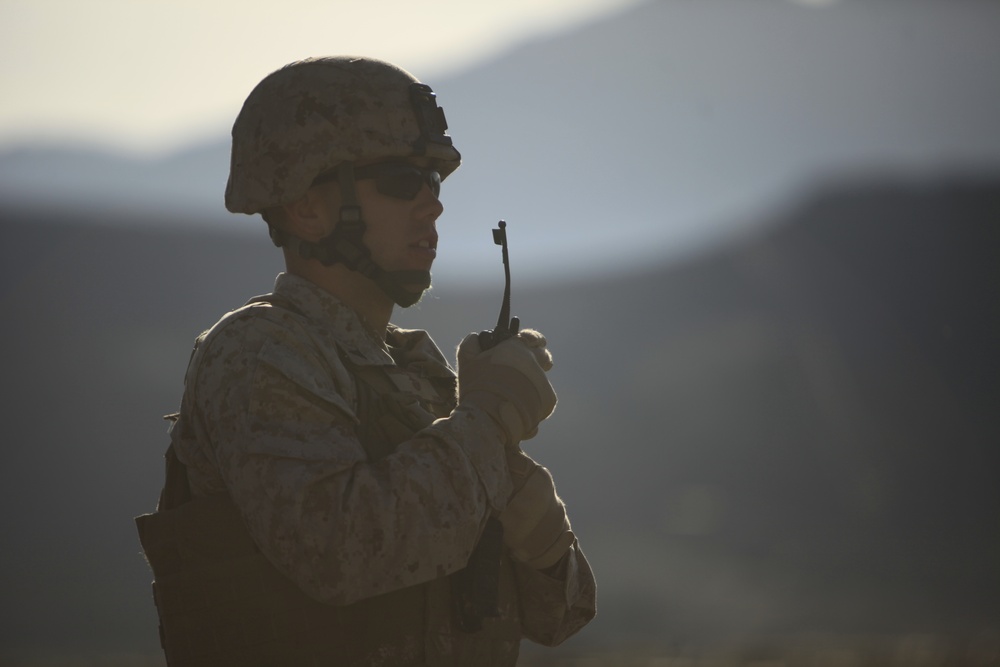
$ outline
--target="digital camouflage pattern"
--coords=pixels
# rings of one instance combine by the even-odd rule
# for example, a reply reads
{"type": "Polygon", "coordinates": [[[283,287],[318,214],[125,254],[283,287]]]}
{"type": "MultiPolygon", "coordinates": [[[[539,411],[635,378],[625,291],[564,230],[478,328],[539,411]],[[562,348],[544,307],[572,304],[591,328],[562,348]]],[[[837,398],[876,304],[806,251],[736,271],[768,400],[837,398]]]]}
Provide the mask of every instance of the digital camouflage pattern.
{"type": "MultiPolygon", "coordinates": [[[[464,566],[488,515],[503,510],[512,488],[500,428],[475,409],[459,411],[461,419],[448,417],[455,396],[441,394],[441,387],[451,386],[455,375],[427,333],[389,328],[388,345],[368,334],[356,314],[327,292],[298,277],[282,273],[276,281],[275,294],[291,308],[256,302],[230,313],[202,337],[189,365],[179,419],[173,426],[170,440],[186,469],[193,496],[231,495],[253,540],[267,560],[312,599],[339,606],[444,577],[464,566]],[[357,439],[357,385],[342,355],[354,366],[382,365],[406,400],[401,401],[422,423],[433,424],[374,461],[357,439]]],[[[511,564],[522,635],[544,644],[555,645],[584,626],[594,615],[595,588],[593,574],[575,542],[555,577],[516,563],[511,564]]],[[[428,628],[449,624],[448,618],[428,618],[428,628]]]]}
{"type": "Polygon", "coordinates": [[[230,175],[224,198],[228,211],[251,214],[299,199],[317,176],[344,161],[417,156],[427,156],[444,179],[460,165],[460,155],[445,132],[443,113],[437,108],[433,124],[436,130],[430,138],[419,120],[412,98],[412,85],[419,82],[413,75],[387,62],[369,58],[341,56],[301,60],[290,64],[265,77],[248,96],[233,126],[230,175]]]}

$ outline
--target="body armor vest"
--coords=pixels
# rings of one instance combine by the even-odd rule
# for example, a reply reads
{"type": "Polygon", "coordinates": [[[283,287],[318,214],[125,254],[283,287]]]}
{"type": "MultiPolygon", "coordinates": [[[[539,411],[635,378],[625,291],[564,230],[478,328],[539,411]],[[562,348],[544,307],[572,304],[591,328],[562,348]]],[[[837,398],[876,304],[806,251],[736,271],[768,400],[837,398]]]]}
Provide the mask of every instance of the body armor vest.
{"type": "MultiPolygon", "coordinates": [[[[514,572],[505,554],[500,571],[500,617],[486,620],[481,629],[470,634],[459,629],[452,596],[454,574],[343,606],[326,605],[307,596],[265,558],[252,540],[234,503],[227,496],[191,497],[185,469],[170,447],[167,452],[166,482],[156,513],[136,517],[140,540],[154,574],[153,593],[160,620],[160,639],[170,667],[334,666],[515,665],[521,634],[514,572]]],[[[340,355],[357,382],[359,438],[370,460],[378,460],[433,421],[434,415],[415,406],[412,396],[401,395],[384,367],[356,365],[340,355]]],[[[443,386],[438,395],[449,395],[443,386]]]]}

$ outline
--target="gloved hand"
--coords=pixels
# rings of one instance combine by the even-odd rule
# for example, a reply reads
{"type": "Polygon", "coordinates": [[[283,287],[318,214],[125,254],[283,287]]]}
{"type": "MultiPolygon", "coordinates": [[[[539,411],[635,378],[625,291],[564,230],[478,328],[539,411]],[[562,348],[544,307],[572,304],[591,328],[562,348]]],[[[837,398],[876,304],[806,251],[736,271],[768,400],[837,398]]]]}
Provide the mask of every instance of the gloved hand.
{"type": "Polygon", "coordinates": [[[537,361],[542,369],[547,372],[553,368],[553,358],[547,347],[547,341],[543,335],[536,330],[530,329],[525,329],[518,332],[517,338],[533,352],[537,361]]]}
{"type": "Polygon", "coordinates": [[[536,434],[538,424],[553,412],[558,399],[544,372],[552,367],[552,358],[546,347],[545,337],[530,328],[483,352],[477,334],[471,334],[462,341],[457,352],[459,406],[474,405],[486,412],[505,432],[507,445],[512,446],[536,434]]]}
{"type": "Polygon", "coordinates": [[[551,475],[547,469],[537,463],[518,449],[508,450],[507,459],[513,485],[513,492],[499,518],[504,528],[504,542],[510,550],[513,558],[535,569],[545,569],[554,565],[559,561],[574,542],[575,537],[571,529],[564,505],[557,495],[551,475]]]}

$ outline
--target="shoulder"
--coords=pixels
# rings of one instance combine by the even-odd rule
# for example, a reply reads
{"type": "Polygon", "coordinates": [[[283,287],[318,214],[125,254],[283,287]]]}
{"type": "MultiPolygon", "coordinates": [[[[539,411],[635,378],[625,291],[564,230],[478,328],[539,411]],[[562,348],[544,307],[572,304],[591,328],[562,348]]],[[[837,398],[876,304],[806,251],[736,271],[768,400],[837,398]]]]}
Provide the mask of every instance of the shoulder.
{"type": "Polygon", "coordinates": [[[295,396],[331,405],[353,417],[352,405],[355,398],[355,383],[350,371],[343,363],[339,346],[335,338],[327,337],[304,313],[266,301],[254,301],[228,313],[199,337],[186,378],[186,387],[203,401],[223,400],[243,405],[252,413],[255,405],[270,410],[277,398],[295,396]]]}
{"type": "Polygon", "coordinates": [[[254,301],[225,314],[211,327],[200,335],[196,342],[196,351],[233,349],[253,353],[269,340],[292,339],[305,337],[307,323],[303,317],[291,310],[276,306],[269,302],[254,301]]]}
{"type": "Polygon", "coordinates": [[[308,320],[299,313],[267,302],[252,301],[246,305],[225,314],[216,323],[197,337],[188,370],[188,382],[198,378],[199,382],[224,383],[235,376],[253,373],[262,357],[276,349],[282,349],[284,356],[315,357],[318,353],[313,337],[310,333],[308,320]]]}

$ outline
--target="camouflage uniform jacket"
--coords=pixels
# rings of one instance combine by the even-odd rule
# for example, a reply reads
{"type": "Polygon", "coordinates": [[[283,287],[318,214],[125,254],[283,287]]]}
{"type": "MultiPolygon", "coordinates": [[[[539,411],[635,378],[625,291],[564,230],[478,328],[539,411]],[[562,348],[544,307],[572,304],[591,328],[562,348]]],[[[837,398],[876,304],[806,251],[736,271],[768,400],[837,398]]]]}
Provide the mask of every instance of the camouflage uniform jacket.
{"type": "MultiPolygon", "coordinates": [[[[170,432],[174,451],[185,467],[194,497],[227,494],[238,508],[250,536],[266,559],[310,598],[331,605],[345,605],[445,577],[464,566],[489,513],[503,509],[511,489],[501,441],[488,419],[470,420],[448,433],[425,427],[381,456],[372,457],[358,440],[357,384],[350,367],[382,366],[402,395],[401,403],[424,425],[448,415],[454,404],[454,373],[426,332],[390,327],[384,342],[367,333],[356,313],[316,286],[291,274],[280,274],[270,303],[252,303],[228,314],[200,338],[189,365],[179,419],[170,432]]],[[[575,543],[554,577],[508,561],[521,635],[546,645],[557,644],[586,624],[594,615],[595,585],[588,563],[575,543]]],[[[430,625],[448,622],[444,619],[428,619],[430,625]]]]}

